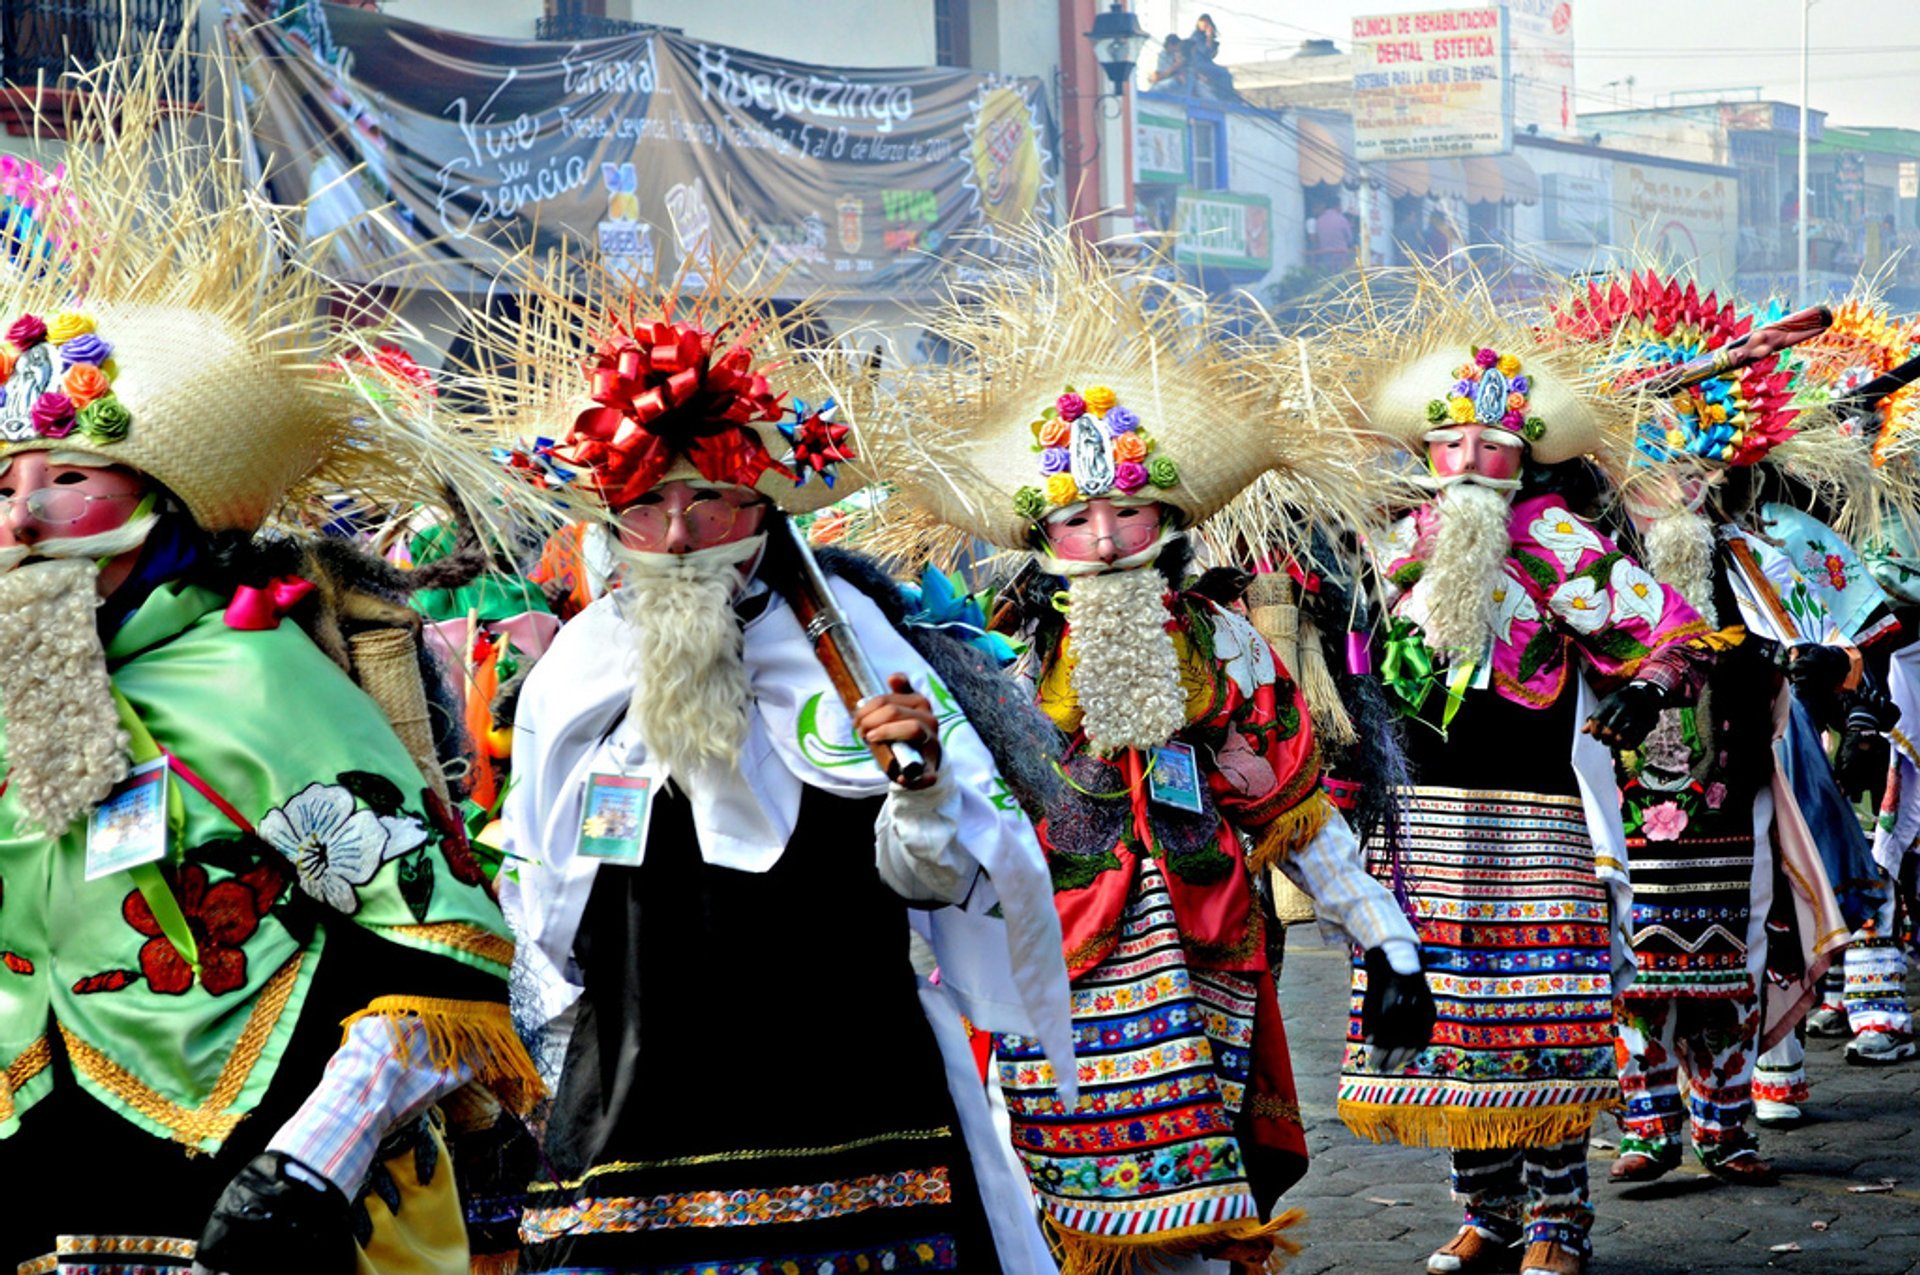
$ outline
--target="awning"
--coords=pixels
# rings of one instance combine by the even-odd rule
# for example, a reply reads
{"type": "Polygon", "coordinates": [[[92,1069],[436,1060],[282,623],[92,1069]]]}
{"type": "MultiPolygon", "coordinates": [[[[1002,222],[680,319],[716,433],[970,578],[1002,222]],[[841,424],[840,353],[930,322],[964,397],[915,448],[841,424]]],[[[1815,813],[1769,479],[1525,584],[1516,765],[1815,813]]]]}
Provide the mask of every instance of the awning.
{"type": "Polygon", "coordinates": [[[1368,165],[1367,176],[1370,183],[1395,198],[1406,196],[1439,198],[1466,197],[1468,186],[1460,161],[1448,159],[1390,161],[1368,165]]]}
{"type": "Polygon", "coordinates": [[[1497,203],[1533,205],[1539,203],[1541,190],[1539,178],[1528,162],[1516,152],[1496,156],[1472,157],[1460,161],[1467,183],[1466,201],[1470,203],[1491,204],[1497,203]]]}
{"type": "Polygon", "coordinates": [[[1359,168],[1353,156],[1354,152],[1351,120],[1343,117],[1317,119],[1300,113],[1296,118],[1298,131],[1300,179],[1302,186],[1358,186],[1360,179],[1359,168]]]}

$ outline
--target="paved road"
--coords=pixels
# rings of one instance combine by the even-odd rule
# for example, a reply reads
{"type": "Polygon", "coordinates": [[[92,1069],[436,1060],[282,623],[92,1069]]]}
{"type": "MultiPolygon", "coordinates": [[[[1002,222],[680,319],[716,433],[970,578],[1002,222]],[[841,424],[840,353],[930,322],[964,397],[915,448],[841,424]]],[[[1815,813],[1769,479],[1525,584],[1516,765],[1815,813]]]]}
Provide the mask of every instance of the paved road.
{"type": "MultiPolygon", "coordinates": [[[[1592,1275],[1682,1275],[1687,1272],[1783,1271],[1812,1275],[1920,1275],[1920,1062],[1882,1068],[1844,1065],[1839,1041],[1810,1041],[1808,1066],[1813,1095],[1804,1124],[1792,1130],[1760,1130],[1761,1149],[1782,1171],[1782,1184],[1769,1189],[1740,1188],[1709,1178],[1694,1161],[1657,1183],[1623,1188],[1605,1182],[1618,1134],[1610,1118],[1602,1117],[1590,1155],[1598,1216],[1592,1275]],[[1897,1183],[1890,1193],[1859,1194],[1848,1187],[1880,1184],[1887,1178],[1897,1183]],[[1795,1243],[1799,1252],[1771,1251],[1795,1243]]],[[[1356,1140],[1336,1119],[1334,1101],[1347,1001],[1346,952],[1323,944],[1309,926],[1292,929],[1280,991],[1313,1160],[1309,1173],[1284,1199],[1308,1210],[1304,1252],[1287,1265],[1287,1275],[1417,1275],[1427,1255],[1457,1229],[1460,1215],[1447,1198],[1445,1153],[1356,1140]]]]}

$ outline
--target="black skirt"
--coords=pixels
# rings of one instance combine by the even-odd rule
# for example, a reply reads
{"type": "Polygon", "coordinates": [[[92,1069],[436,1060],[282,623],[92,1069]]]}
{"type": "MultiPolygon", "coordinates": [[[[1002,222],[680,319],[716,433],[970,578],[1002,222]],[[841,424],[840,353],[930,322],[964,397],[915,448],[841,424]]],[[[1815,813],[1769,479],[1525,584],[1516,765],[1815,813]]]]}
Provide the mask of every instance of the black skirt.
{"type": "Polygon", "coordinates": [[[740,872],[703,862],[686,800],[668,789],[656,800],[643,866],[601,867],[574,947],[586,987],[546,1141],[552,1179],[535,1183],[523,1223],[522,1270],[643,1272],[996,1271],[998,1267],[936,1041],[921,1009],[908,951],[907,905],[883,885],[874,866],[874,826],[880,799],[854,801],[807,789],[794,836],[780,861],[766,873],[740,872]]]}

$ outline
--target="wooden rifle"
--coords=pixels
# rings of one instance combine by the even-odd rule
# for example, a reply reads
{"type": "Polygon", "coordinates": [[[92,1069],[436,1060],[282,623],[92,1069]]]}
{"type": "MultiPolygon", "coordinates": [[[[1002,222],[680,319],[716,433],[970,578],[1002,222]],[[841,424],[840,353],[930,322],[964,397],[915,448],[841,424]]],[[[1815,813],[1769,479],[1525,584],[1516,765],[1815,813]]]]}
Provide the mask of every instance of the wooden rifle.
{"type": "MultiPolygon", "coordinates": [[[[794,570],[776,573],[775,586],[793,609],[833,687],[852,718],[863,700],[886,693],[888,688],[877,678],[852,628],[841,609],[803,531],[789,517],[777,519],[788,541],[794,570]]],[[[919,747],[905,743],[867,742],[867,746],[890,780],[906,789],[929,787],[934,778],[919,747]]]]}
{"type": "Polygon", "coordinates": [[[1773,354],[1825,332],[1833,323],[1833,313],[1827,306],[1815,306],[1790,315],[1716,350],[1700,356],[1678,367],[1650,378],[1637,387],[1655,395],[1667,395],[1730,371],[1734,371],[1760,361],[1773,354]]]}

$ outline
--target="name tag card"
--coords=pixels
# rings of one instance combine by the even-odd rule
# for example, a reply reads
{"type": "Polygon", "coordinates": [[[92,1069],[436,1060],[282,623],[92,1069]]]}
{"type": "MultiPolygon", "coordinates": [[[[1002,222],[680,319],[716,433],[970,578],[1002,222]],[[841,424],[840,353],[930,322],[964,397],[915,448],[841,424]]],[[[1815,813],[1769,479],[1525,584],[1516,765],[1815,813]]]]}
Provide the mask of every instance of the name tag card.
{"type": "Polygon", "coordinates": [[[1148,776],[1149,799],[1157,803],[1192,813],[1200,813],[1204,807],[1194,749],[1185,743],[1169,743],[1153,749],[1154,765],[1148,776]]]}
{"type": "Polygon", "coordinates": [[[167,788],[169,773],[167,758],[160,757],[139,765],[92,811],[88,822],[84,878],[90,881],[164,859],[168,854],[167,788]]]}
{"type": "Polygon", "coordinates": [[[654,777],[600,772],[589,775],[578,845],[578,854],[618,863],[637,864],[643,860],[656,784],[654,777]]]}

